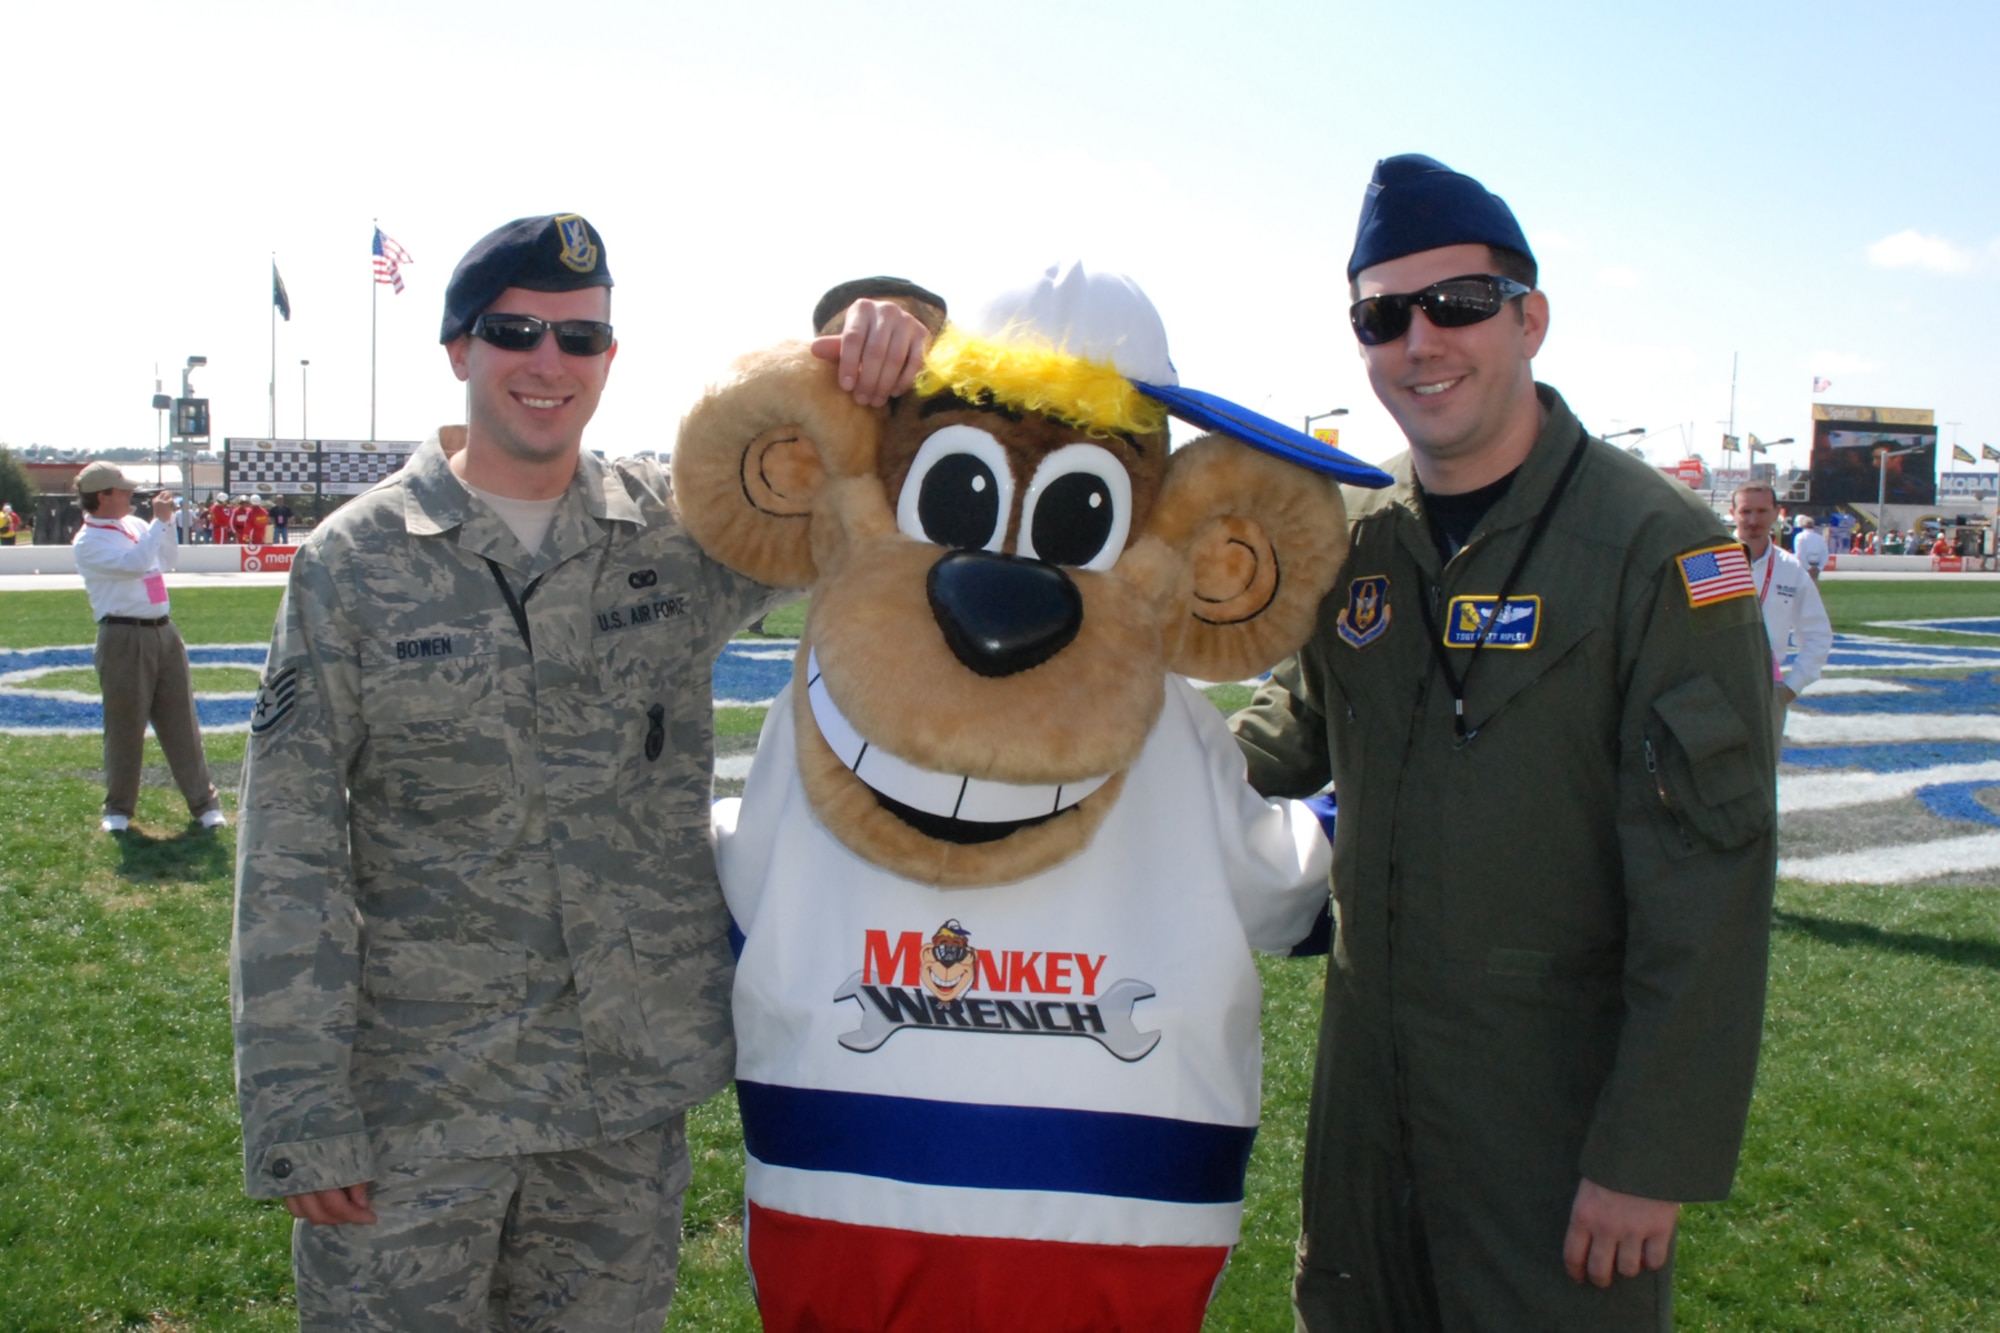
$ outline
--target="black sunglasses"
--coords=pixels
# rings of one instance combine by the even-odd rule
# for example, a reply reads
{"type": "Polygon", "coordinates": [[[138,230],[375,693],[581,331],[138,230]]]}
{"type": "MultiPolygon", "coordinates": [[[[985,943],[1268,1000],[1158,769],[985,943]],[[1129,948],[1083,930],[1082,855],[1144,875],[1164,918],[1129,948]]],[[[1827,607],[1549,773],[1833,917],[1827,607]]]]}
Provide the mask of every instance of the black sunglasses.
{"type": "Polygon", "coordinates": [[[1350,319],[1358,340],[1366,346],[1382,345],[1402,337],[1410,327],[1413,308],[1420,307],[1430,323],[1442,328],[1464,327],[1483,322],[1498,313],[1509,300],[1529,294],[1531,287],[1498,275],[1474,274],[1441,280],[1415,293],[1373,295],[1351,305],[1350,319]]]}
{"type": "Polygon", "coordinates": [[[613,327],[607,322],[588,320],[547,321],[531,316],[488,312],[479,316],[470,330],[471,335],[503,350],[515,352],[530,352],[539,346],[546,332],[554,331],[558,349],[565,354],[580,357],[597,356],[608,350],[614,341],[613,327]]]}

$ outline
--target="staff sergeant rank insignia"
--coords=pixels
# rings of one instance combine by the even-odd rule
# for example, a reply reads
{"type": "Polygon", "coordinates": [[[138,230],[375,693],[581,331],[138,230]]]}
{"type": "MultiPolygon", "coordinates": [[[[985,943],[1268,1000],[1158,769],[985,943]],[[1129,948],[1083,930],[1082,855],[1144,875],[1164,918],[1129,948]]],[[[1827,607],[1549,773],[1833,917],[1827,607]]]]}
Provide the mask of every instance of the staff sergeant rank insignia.
{"type": "MultiPolygon", "coordinates": [[[[1485,646],[1494,649],[1526,650],[1534,647],[1538,637],[1540,598],[1532,596],[1510,597],[1485,639],[1485,646]]],[[[1489,595],[1455,596],[1449,603],[1443,638],[1446,647],[1471,649],[1478,644],[1482,630],[1493,617],[1496,597],[1489,595]]]]}
{"type": "Polygon", "coordinates": [[[578,273],[589,273],[595,269],[598,257],[597,247],[591,242],[588,226],[579,214],[559,215],[555,220],[564,246],[558,258],[565,266],[578,273]]]}
{"type": "Polygon", "coordinates": [[[1348,602],[1337,619],[1336,632],[1349,645],[1359,648],[1371,643],[1385,631],[1391,619],[1391,608],[1388,602],[1389,578],[1377,575],[1357,578],[1350,584],[1348,602]]]}

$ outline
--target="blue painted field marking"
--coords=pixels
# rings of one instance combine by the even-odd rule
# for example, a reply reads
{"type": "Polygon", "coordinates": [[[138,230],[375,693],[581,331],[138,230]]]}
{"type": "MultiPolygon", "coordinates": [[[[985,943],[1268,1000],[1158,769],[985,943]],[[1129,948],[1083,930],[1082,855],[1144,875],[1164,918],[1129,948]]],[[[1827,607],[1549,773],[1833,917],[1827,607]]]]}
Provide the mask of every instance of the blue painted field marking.
{"type": "Polygon", "coordinates": [[[1963,782],[1932,785],[1921,788],[1914,794],[1932,813],[1946,819],[2000,826],[2000,815],[1977,799],[1977,792],[2000,789],[2000,785],[1992,782],[1963,782]]]}
{"type": "Polygon", "coordinates": [[[2000,742],[1919,742],[1899,744],[1820,746],[1786,746],[1783,751],[1783,764],[1797,768],[1836,770],[1849,769],[1878,773],[1904,772],[1942,766],[2000,761],[2000,742]]]}
{"type": "MultiPolygon", "coordinates": [[[[102,706],[92,695],[79,691],[37,690],[33,678],[54,671],[91,668],[93,649],[87,644],[33,649],[0,649],[0,734],[98,733],[102,728],[102,706]]],[[[714,667],[712,684],[715,706],[767,706],[790,680],[797,640],[765,639],[730,641],[714,667]]],[[[256,692],[198,692],[196,713],[205,731],[239,731],[247,728],[256,692]]],[[[193,666],[236,666],[262,671],[269,650],[266,644],[189,645],[189,659],[193,666]]]]}

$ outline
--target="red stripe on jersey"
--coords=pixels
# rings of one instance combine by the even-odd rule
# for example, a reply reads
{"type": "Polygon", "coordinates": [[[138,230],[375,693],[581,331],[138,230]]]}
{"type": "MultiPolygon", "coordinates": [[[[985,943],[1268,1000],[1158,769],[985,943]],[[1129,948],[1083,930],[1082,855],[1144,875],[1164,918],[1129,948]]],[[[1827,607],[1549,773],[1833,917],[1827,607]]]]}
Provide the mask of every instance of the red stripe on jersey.
{"type": "MultiPolygon", "coordinates": [[[[772,1210],[750,1203],[747,1247],[765,1333],[1023,1333],[1197,1333],[1228,1253],[1228,1247],[1117,1246],[934,1234],[842,1224],[772,1210]]],[[[977,1190],[964,1193],[965,1208],[978,1209],[977,1190]]]]}

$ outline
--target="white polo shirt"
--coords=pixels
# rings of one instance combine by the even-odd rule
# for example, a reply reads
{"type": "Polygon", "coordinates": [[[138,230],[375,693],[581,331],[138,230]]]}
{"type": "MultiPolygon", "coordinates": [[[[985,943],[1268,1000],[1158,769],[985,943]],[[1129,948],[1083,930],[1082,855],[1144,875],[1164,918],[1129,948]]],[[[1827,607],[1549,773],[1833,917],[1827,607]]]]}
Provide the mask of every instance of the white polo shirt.
{"type": "Polygon", "coordinates": [[[111,615],[155,620],[169,615],[169,600],[163,572],[177,567],[178,543],[172,525],[156,520],[150,522],[131,514],[117,521],[88,516],[73,540],[75,564],[84,581],[95,620],[111,615]]]}

